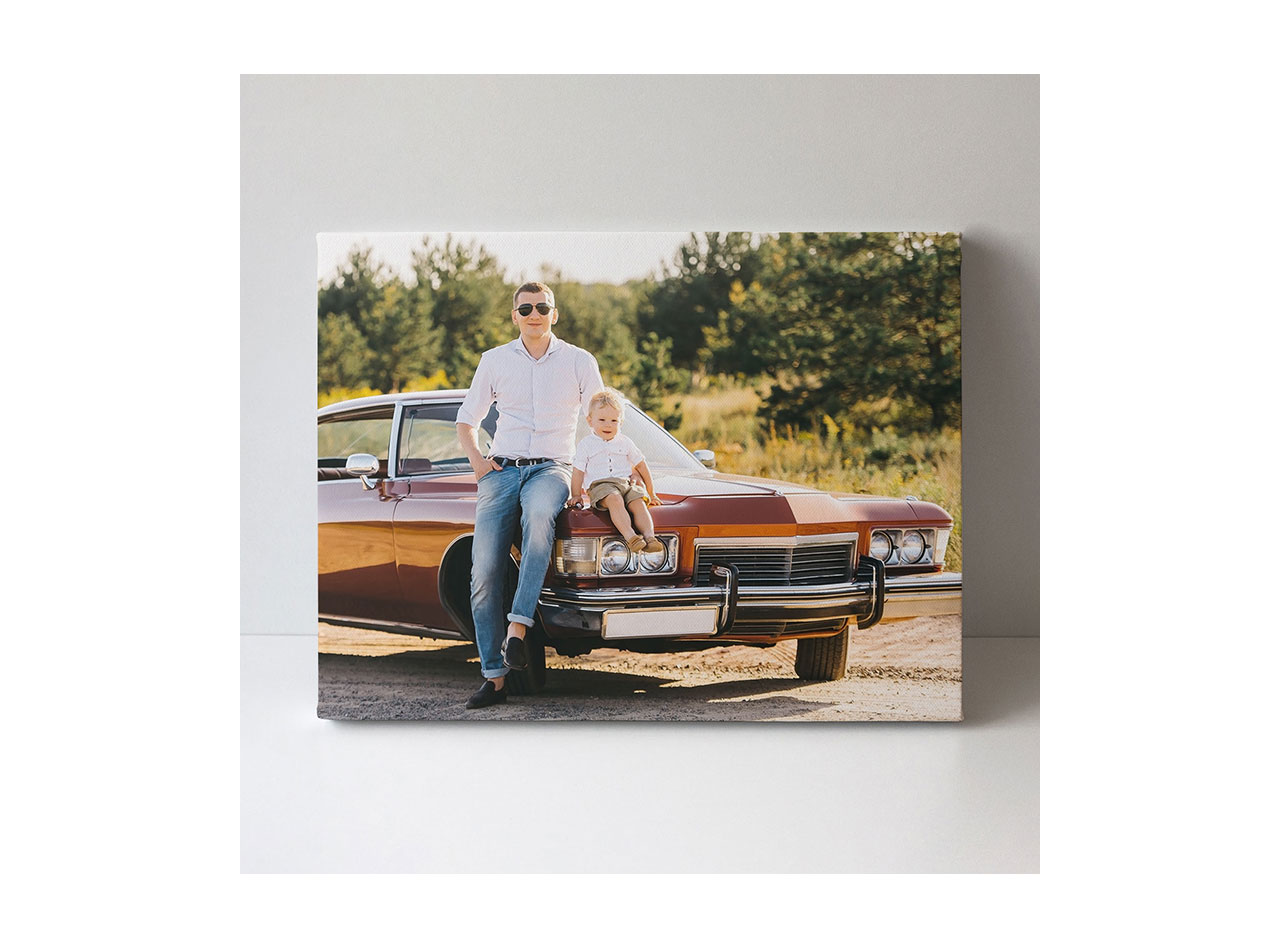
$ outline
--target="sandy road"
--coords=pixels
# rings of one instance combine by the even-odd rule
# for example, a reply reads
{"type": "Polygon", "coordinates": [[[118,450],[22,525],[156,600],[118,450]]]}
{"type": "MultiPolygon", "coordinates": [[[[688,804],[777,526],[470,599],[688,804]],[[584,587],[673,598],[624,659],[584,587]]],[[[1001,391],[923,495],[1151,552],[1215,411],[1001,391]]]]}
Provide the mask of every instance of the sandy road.
{"type": "Polygon", "coordinates": [[[788,642],[766,649],[734,646],[687,653],[651,655],[602,648],[582,657],[563,658],[548,650],[547,687],[537,695],[511,698],[505,705],[469,712],[462,704],[481,681],[474,646],[319,624],[319,716],[327,718],[379,720],[394,719],[465,720],[722,720],[746,721],[957,720],[961,717],[961,625],[959,615],[883,623],[867,631],[853,630],[846,678],[833,682],[805,682],[796,678],[793,667],[795,644],[788,642]]]}

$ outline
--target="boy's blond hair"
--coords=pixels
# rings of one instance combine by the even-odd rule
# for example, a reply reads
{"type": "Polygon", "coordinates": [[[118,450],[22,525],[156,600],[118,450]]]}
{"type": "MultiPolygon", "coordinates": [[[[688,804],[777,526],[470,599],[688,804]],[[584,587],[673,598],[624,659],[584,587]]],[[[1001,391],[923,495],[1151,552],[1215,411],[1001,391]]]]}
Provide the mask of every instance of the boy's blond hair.
{"type": "Polygon", "coordinates": [[[618,411],[620,422],[625,412],[625,399],[621,392],[615,389],[607,387],[592,396],[588,403],[588,413],[592,412],[599,407],[608,406],[618,411]]]}

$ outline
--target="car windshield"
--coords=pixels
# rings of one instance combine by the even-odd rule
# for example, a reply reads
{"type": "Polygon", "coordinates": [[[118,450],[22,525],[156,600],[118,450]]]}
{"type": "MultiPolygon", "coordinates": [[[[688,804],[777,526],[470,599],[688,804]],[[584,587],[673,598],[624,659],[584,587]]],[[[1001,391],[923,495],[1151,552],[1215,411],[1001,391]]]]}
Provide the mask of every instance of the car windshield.
{"type": "MultiPolygon", "coordinates": [[[[644,456],[650,470],[686,474],[709,473],[708,469],[695,459],[689,451],[655,421],[629,401],[622,422],[621,432],[631,438],[644,456]]],[[[585,419],[580,416],[574,444],[581,441],[590,431],[585,419]]]]}
{"type": "MultiPolygon", "coordinates": [[[[435,403],[407,407],[401,422],[398,470],[401,476],[469,470],[470,466],[461,449],[454,425],[460,402],[435,403]]],[[[628,404],[621,430],[637,444],[652,471],[689,474],[710,473],[687,450],[658,424],[633,405],[628,404]]],[[[478,434],[482,451],[487,454],[495,430],[498,413],[495,405],[482,422],[478,434]]],[[[591,432],[584,418],[580,416],[574,444],[591,432]]]]}

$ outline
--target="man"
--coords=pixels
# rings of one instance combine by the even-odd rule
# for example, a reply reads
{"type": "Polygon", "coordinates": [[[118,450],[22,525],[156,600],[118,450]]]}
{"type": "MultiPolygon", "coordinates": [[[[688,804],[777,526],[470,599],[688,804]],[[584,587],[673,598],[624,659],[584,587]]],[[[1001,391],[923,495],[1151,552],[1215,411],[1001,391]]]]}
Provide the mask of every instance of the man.
{"type": "Polygon", "coordinates": [[[533,623],[537,599],[550,562],[556,517],[568,499],[578,414],[585,415],[589,398],[604,387],[595,357],[557,338],[551,330],[559,319],[552,290],[540,282],[522,284],[513,296],[512,322],[521,334],[513,342],[484,352],[456,420],[459,437],[478,481],[471,584],[471,604],[484,684],[465,704],[469,710],[506,702],[505,670],[527,668],[526,633],[533,623]],[[516,524],[521,532],[521,560],[517,587],[511,610],[503,620],[503,585],[516,524]],[[490,458],[481,453],[476,429],[496,400],[499,414],[490,458]]]}

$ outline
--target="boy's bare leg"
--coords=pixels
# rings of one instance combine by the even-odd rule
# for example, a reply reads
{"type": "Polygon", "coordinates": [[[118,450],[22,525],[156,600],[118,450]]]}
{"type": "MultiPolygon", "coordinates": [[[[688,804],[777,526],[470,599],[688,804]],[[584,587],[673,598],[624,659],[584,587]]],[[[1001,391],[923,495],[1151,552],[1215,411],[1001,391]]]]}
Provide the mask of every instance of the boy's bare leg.
{"type": "Polygon", "coordinates": [[[641,498],[632,501],[627,507],[633,516],[636,529],[644,538],[652,538],[654,534],[654,524],[645,499],[641,498]]]}
{"type": "Polygon", "coordinates": [[[611,493],[606,496],[603,501],[613,523],[625,539],[629,539],[636,534],[621,495],[617,493],[611,493]]]}

